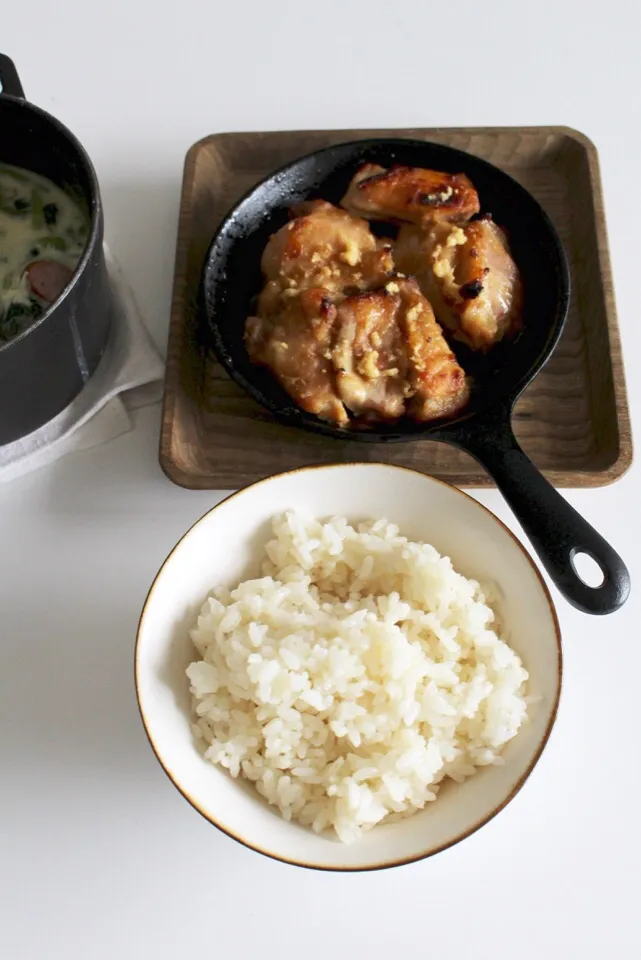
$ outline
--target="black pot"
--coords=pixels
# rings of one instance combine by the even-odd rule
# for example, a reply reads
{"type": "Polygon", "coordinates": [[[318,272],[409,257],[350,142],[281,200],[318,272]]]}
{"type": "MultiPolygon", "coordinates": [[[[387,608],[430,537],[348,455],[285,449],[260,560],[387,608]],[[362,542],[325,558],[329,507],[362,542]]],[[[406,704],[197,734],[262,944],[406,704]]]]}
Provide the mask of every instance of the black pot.
{"type": "Polygon", "coordinates": [[[58,298],[35,323],[17,337],[0,345],[0,446],[28,434],[53,418],[75,398],[96,369],[105,347],[113,309],[113,301],[103,248],[103,213],[96,174],[87,153],[69,130],[54,117],[26,101],[15,67],[8,57],[0,55],[0,161],[39,173],[84,199],[90,218],[90,232],[85,250],[69,284],[58,298]]]}

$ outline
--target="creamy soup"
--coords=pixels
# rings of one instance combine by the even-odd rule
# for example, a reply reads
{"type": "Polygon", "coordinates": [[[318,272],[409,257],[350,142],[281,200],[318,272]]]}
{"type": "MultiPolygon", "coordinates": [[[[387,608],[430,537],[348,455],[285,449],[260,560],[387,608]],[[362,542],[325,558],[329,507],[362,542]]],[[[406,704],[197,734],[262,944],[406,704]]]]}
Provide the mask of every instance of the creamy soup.
{"type": "Polygon", "coordinates": [[[0,163],[0,343],[14,338],[38,318],[66,287],[85,248],[89,231],[89,220],[81,205],[50,180],[35,173],[0,163]]]}

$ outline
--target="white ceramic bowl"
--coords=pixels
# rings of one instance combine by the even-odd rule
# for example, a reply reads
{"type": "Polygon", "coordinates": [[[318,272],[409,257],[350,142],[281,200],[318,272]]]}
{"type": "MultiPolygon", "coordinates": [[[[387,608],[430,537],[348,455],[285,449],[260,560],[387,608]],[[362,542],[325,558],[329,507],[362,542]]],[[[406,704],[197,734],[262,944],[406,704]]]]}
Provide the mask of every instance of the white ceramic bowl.
{"type": "Polygon", "coordinates": [[[277,475],[241,490],[208,512],[182,538],[162,566],[150,590],[140,619],[135,656],[136,689],[143,722],[156,756],[179,791],[210,822],[249,847],[280,860],[304,866],[347,871],[397,865],[429,856],[468,836],[497,814],[523,785],[542,752],[554,722],[560,693],[562,666],[559,626],[550,595],[530,557],[509,530],[482,505],[452,486],[407,469],[374,463],[320,466],[277,475]],[[426,541],[451,558],[456,569],[468,577],[495,580],[502,593],[500,612],[510,641],[530,673],[530,692],[541,697],[528,722],[504,750],[505,765],[484,768],[462,784],[448,784],[434,803],[404,821],[374,828],[359,842],[349,845],[284,820],[244,781],[235,779],[202,758],[190,731],[190,700],[185,668],[195,655],[187,634],[207,594],[216,584],[238,582],[256,572],[256,554],[269,537],[271,516],[291,508],[305,510],[317,517],[341,515],[353,520],[387,517],[412,539],[426,541]]]}

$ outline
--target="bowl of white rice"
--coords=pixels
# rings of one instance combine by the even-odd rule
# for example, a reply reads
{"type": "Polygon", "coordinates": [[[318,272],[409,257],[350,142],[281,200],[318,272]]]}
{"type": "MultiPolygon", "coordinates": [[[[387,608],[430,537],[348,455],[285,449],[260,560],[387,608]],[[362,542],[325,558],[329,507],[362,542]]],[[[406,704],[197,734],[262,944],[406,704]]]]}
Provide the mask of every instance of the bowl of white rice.
{"type": "Polygon", "coordinates": [[[252,849],[295,865],[342,871],[374,869],[416,861],[457,843],[493,818],[518,792],[536,765],[552,729],[560,696],[562,668],[560,633],[552,600],[537,568],[515,536],[481,504],[450,485],[405,468],[373,463],[311,467],[275,476],[241,490],[210,510],[178,542],[153,582],[140,618],[135,655],[136,690],[143,723],[157,759],[180,792],[210,823],[252,849]]]}

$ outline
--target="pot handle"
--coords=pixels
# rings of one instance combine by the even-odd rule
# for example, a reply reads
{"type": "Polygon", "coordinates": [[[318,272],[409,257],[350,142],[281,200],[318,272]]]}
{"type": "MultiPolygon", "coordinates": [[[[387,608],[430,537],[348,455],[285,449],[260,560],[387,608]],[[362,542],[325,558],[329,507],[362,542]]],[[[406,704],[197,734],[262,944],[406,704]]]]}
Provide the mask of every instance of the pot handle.
{"type": "Polygon", "coordinates": [[[464,430],[449,438],[476,458],[488,471],[522,526],[544,567],[559,590],[568,601],[582,612],[602,615],[614,612],[624,604],[630,592],[630,575],[623,560],[605,540],[557,491],[545,478],[521,449],[512,431],[509,409],[486,414],[461,425],[464,430]],[[579,554],[587,554],[600,568],[604,579],[599,587],[591,587],[579,577],[573,559],[579,554]]]}
{"type": "Polygon", "coordinates": [[[4,54],[0,54],[0,93],[22,99],[26,98],[15,66],[12,60],[4,54]]]}

